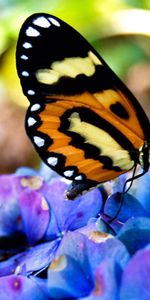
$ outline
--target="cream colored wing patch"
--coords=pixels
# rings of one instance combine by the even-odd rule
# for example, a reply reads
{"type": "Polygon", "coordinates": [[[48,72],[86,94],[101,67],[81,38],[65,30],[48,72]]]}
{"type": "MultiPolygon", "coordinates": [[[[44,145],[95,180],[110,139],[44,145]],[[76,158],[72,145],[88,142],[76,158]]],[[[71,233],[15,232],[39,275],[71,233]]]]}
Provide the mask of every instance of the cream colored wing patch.
{"type": "Polygon", "coordinates": [[[104,155],[107,156],[112,159],[113,163],[113,166],[118,166],[123,170],[128,170],[133,167],[135,161],[131,161],[128,151],[124,150],[107,132],[91,124],[84,121],[81,121],[79,114],[77,112],[73,112],[69,118],[70,124],[68,131],[74,132],[78,134],[84,138],[85,139],[85,143],[89,143],[92,145],[97,147],[100,151],[100,155],[104,155]]]}
{"type": "Polygon", "coordinates": [[[39,82],[45,84],[53,84],[57,82],[60,78],[65,76],[69,77],[74,78],[78,75],[83,74],[89,77],[93,75],[95,71],[95,65],[101,65],[101,61],[97,58],[93,52],[89,51],[88,56],[84,58],[80,57],[76,57],[66,58],[65,59],[61,61],[57,61],[53,62],[50,68],[51,69],[41,69],[36,72],[36,77],[39,82]]]}

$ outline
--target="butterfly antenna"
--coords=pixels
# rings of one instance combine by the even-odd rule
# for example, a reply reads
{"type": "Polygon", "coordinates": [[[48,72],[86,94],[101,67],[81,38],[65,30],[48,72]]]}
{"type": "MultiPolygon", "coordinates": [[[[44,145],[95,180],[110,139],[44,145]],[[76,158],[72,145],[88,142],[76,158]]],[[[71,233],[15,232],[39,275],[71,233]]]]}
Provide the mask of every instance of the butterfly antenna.
{"type": "Polygon", "coordinates": [[[135,175],[137,167],[137,164],[135,164],[133,171],[132,177],[126,180],[124,184],[122,194],[126,194],[130,189],[133,183],[134,179],[136,179],[138,175],[136,177],[135,175]],[[130,183],[128,187],[127,186],[128,183],[130,183]]]}

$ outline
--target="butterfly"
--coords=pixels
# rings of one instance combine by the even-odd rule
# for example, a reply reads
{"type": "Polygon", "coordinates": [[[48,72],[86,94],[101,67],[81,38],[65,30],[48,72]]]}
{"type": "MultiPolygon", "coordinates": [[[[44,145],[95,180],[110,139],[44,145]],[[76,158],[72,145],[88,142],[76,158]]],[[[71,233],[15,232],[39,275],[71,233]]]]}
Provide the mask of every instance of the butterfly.
{"type": "Polygon", "coordinates": [[[44,13],[38,13],[30,16],[24,23],[20,31],[17,45],[16,56],[16,64],[22,87],[24,93],[30,102],[30,105],[27,111],[25,125],[27,133],[38,153],[44,162],[55,171],[66,178],[72,180],[72,185],[67,194],[68,198],[72,199],[88,190],[95,187],[101,183],[113,179],[135,167],[138,163],[143,169],[143,174],[147,172],[149,168],[150,146],[150,123],[145,113],[137,100],[123,83],[113,72],[102,58],[86,40],[74,29],[65,22],[54,16],[44,13]]]}

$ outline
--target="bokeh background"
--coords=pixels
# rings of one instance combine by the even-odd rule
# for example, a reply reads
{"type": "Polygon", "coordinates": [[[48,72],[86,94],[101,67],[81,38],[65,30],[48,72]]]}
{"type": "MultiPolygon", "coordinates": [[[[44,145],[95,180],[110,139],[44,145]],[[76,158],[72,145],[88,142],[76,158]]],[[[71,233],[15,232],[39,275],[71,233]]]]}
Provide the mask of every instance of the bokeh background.
{"type": "Polygon", "coordinates": [[[8,173],[13,172],[20,166],[28,166],[36,168],[40,165],[40,160],[26,135],[24,127],[24,118],[28,102],[22,92],[19,80],[16,73],[15,58],[16,44],[20,28],[25,19],[31,14],[37,12],[44,12],[53,14],[67,22],[79,31],[91,43],[117,74],[126,84],[136,96],[143,106],[150,117],[150,0],[53,0],[44,0],[40,1],[30,0],[0,0],[0,173],[8,173]]]}

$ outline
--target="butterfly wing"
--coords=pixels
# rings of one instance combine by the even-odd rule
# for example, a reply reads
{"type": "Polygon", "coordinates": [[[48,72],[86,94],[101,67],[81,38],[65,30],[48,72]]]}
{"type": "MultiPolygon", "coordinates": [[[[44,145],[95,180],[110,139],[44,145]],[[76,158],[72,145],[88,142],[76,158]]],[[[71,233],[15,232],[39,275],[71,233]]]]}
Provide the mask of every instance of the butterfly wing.
{"type": "Polygon", "coordinates": [[[26,129],[28,134],[42,159],[51,167],[60,174],[65,177],[73,180],[75,188],[70,196],[72,198],[81,192],[100,183],[116,177],[133,167],[138,158],[139,149],[143,146],[145,141],[149,140],[149,122],[143,110],[138,102],[124,85],[83,37],[71,27],[64,22],[57,18],[47,14],[34,14],[25,21],[20,32],[17,48],[17,68],[23,89],[24,93],[28,98],[31,103],[26,116],[26,129]]]}

